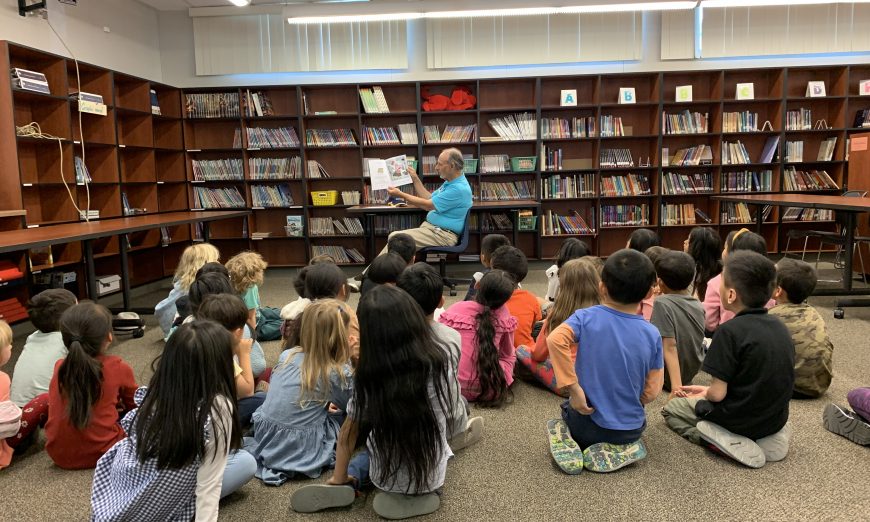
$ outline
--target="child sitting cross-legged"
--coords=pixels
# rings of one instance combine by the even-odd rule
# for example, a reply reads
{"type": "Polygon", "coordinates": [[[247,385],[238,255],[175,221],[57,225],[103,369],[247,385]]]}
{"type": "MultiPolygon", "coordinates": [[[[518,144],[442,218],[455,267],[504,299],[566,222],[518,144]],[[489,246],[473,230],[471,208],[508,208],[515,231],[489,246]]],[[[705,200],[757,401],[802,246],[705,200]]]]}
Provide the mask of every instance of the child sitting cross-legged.
{"type": "Polygon", "coordinates": [[[578,259],[590,255],[591,250],[587,243],[576,238],[567,238],[562,242],[554,264],[549,267],[545,272],[548,280],[548,286],[545,298],[545,304],[555,303],[560,285],[560,269],[568,262],[574,259],[578,259]]]}
{"type": "Polygon", "coordinates": [[[116,444],[99,460],[94,474],[91,498],[92,521],[145,520],[218,520],[219,499],[239,489],[253,477],[256,467],[253,457],[243,450],[233,451],[240,447],[241,433],[234,399],[232,337],[225,328],[211,321],[197,320],[179,327],[169,340],[158,360],[148,387],[136,391],[137,408],[123,418],[118,429],[126,430],[128,436],[116,444]]]}
{"type": "Polygon", "coordinates": [[[449,442],[454,452],[478,442],[483,434],[484,423],[482,417],[468,418],[467,402],[461,393],[461,387],[458,379],[462,350],[462,336],[454,329],[434,320],[435,310],[443,306],[443,280],[439,273],[428,263],[420,262],[409,266],[401,275],[397,286],[406,292],[419,304],[433,332],[435,340],[444,350],[449,359],[448,376],[452,401],[449,426],[449,442]]]}
{"type": "Polygon", "coordinates": [[[535,343],[532,334],[534,324],[543,319],[542,307],[538,298],[530,292],[521,288],[520,285],[528,273],[528,262],[526,256],[520,249],[510,246],[501,246],[492,254],[492,269],[502,270],[511,276],[514,280],[515,288],[507,303],[507,307],[511,315],[517,319],[517,325],[514,337],[514,343],[515,347],[524,346],[530,347],[535,343]]]}
{"type": "Polygon", "coordinates": [[[487,234],[481,241],[480,253],[479,255],[480,261],[484,268],[482,271],[474,273],[466,295],[463,300],[472,302],[475,298],[477,290],[477,285],[482,277],[491,270],[492,259],[492,255],[494,251],[502,246],[510,246],[510,240],[505,236],[501,234],[487,234]]]}
{"type": "Polygon", "coordinates": [[[113,340],[111,312],[103,306],[90,302],[83,302],[70,307],[61,316],[60,329],[68,354],[65,359],[57,362],[49,388],[48,417],[45,430],[47,440],[45,449],[57,466],[66,469],[80,469],[93,468],[99,458],[117,442],[126,436],[124,429],[118,422],[122,413],[135,408],[133,397],[137,387],[132,369],[119,357],[105,353],[113,340]]]}
{"type": "Polygon", "coordinates": [[[770,314],[780,318],[790,332],[795,349],[795,378],[793,398],[804,399],[821,397],[828,388],[832,380],[832,364],[833,344],[828,336],[824,320],[821,315],[805,301],[812,294],[817,282],[817,276],[813,267],[805,262],[789,258],[782,258],[777,264],[776,287],[774,294],[777,305],[769,310],[770,314]]]}
{"type": "Polygon", "coordinates": [[[379,284],[395,283],[398,277],[404,268],[414,263],[417,249],[415,239],[406,233],[393,233],[388,238],[386,254],[391,254],[398,257],[391,257],[386,264],[382,259],[376,269],[375,264],[384,254],[378,256],[361,276],[363,280],[359,284],[359,292],[363,295],[370,289],[379,284]]]}
{"type": "Polygon", "coordinates": [[[267,263],[258,252],[246,251],[237,254],[227,261],[226,265],[234,290],[243,300],[248,307],[249,313],[248,326],[256,332],[256,339],[260,341],[280,340],[282,322],[278,308],[262,306],[260,301],[259,288],[264,282],[264,275],[267,263]]]}
{"type": "Polygon", "coordinates": [[[685,252],[669,251],[657,257],[654,263],[660,295],[655,300],[650,321],[659,331],[662,337],[665,372],[664,387],[668,391],[677,390],[685,383],[690,383],[699,370],[704,357],[703,345],[705,316],[701,303],[688,291],[694,277],[695,267],[694,260],[685,252]]]}
{"type": "Polygon", "coordinates": [[[297,489],[291,497],[291,509],[304,513],[353,504],[357,492],[371,484],[379,490],[373,501],[374,512],[385,518],[399,519],[431,513],[439,509],[441,489],[444,485],[448,459],[453,455],[448,443],[448,418],[452,403],[448,374],[449,363],[447,355],[437,344],[420,307],[407,293],[393,286],[383,285],[371,290],[360,302],[359,311],[361,334],[360,356],[353,383],[353,396],[347,405],[347,415],[338,437],[334,472],[327,485],[310,485],[297,489]],[[362,450],[352,456],[360,434],[365,445],[362,450]]]}
{"type": "MultiPolygon", "coordinates": [[[[558,387],[549,355],[546,337],[576,311],[600,304],[599,289],[600,277],[597,265],[590,256],[569,260],[559,270],[559,277],[558,293],[533,347],[518,347],[516,352],[518,361],[528,368],[536,380],[557,394],[563,394],[564,390],[558,387]]],[[[576,358],[576,343],[571,343],[572,356],[576,358]]]]}
{"type": "Polygon", "coordinates": [[[788,425],[789,405],[794,383],[794,347],[788,330],[779,319],[768,313],[764,306],[773,292],[776,276],[775,264],[756,252],[736,251],[727,256],[723,270],[719,292],[723,307],[736,315],[733,319],[719,326],[704,360],[702,370],[714,377],[710,386],[685,385],[675,391],[676,397],[669,401],[662,412],[669,427],[683,437],[698,444],[711,444],[721,452],[749,467],[758,468],[769,462],[782,460],[788,453],[790,430],[788,425]]]}
{"type": "Polygon", "coordinates": [[[253,415],[254,428],[252,437],[245,438],[245,449],[255,456],[258,464],[256,476],[268,485],[278,486],[297,475],[315,478],[335,463],[335,445],[351,392],[352,379],[347,331],[350,319],[341,303],[334,299],[321,299],[309,305],[303,312],[299,344],[281,354],[272,375],[269,390],[262,405],[253,415]]]}
{"type": "Polygon", "coordinates": [[[510,386],[513,382],[513,370],[516,358],[513,340],[518,321],[512,316],[506,304],[514,291],[515,285],[513,278],[503,270],[493,269],[480,280],[476,301],[459,301],[440,315],[439,322],[459,332],[462,342],[458,377],[463,397],[484,407],[501,407],[511,396],[510,386]]]}
{"type": "Polygon", "coordinates": [[[640,252],[624,249],[610,256],[605,263],[599,286],[602,304],[576,311],[549,334],[547,342],[558,387],[568,389],[569,399],[562,404],[562,419],[548,421],[551,453],[560,469],[570,474],[580,473],[583,468],[599,472],[613,471],[647,457],[647,451],[640,438],[646,426],[644,405],[652,402],[661,391],[663,376],[662,342],[658,330],[637,314],[638,303],[650,295],[655,278],[652,262],[640,252]],[[577,345],[575,362],[572,345],[577,345]]]}

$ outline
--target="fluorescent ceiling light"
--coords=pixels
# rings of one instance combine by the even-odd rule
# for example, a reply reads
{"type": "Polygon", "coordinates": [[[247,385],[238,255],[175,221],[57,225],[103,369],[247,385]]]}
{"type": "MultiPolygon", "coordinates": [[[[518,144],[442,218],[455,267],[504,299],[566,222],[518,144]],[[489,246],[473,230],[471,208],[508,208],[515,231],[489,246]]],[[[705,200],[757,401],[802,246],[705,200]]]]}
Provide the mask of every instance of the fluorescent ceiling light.
{"type": "Polygon", "coordinates": [[[524,8],[473,10],[418,12],[333,16],[297,17],[288,17],[288,23],[293,24],[332,23],[407,20],[426,18],[453,18],[476,17],[549,15],[567,14],[643,11],[682,10],[694,9],[697,5],[697,1],[674,1],[672,2],[656,2],[634,3],[606,4],[582,6],[524,8]]]}
{"type": "Polygon", "coordinates": [[[241,7],[248,6],[246,5],[250,4],[250,0],[229,0],[230,2],[236,6],[241,7]]]}
{"type": "Polygon", "coordinates": [[[745,7],[768,6],[814,5],[823,4],[842,4],[865,3],[870,3],[870,0],[701,0],[700,7],[713,8],[745,7]]]}

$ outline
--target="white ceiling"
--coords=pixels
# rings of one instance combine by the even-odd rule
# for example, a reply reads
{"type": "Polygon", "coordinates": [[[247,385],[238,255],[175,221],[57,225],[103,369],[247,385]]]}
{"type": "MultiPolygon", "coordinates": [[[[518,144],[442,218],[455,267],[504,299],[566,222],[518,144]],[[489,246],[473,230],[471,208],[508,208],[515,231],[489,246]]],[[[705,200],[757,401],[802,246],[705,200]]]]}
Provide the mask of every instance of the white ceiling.
{"type": "MultiPolygon", "coordinates": [[[[140,2],[158,10],[166,11],[177,10],[186,10],[189,8],[222,6],[220,7],[232,6],[232,3],[227,0],[139,0],[140,2]]],[[[316,0],[291,0],[287,1],[277,0],[252,0],[250,4],[255,5],[281,4],[283,3],[292,4],[317,3],[316,0]]]]}

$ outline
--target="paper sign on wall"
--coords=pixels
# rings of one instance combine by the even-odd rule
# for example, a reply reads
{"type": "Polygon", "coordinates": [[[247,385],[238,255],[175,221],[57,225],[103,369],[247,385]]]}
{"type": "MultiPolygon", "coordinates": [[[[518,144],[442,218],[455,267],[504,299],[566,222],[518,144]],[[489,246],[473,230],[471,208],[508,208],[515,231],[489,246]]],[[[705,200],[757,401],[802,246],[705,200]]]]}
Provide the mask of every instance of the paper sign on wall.
{"type": "Polygon", "coordinates": [[[636,103],[636,97],[635,88],[619,88],[619,104],[632,104],[636,103]]]}
{"type": "Polygon", "coordinates": [[[826,89],[824,81],[810,81],[807,86],[806,95],[808,97],[826,97],[826,89]]]}
{"type": "Polygon", "coordinates": [[[736,87],[736,100],[754,100],[754,83],[739,83],[736,87]]]}
{"type": "Polygon", "coordinates": [[[859,95],[865,96],[870,95],[870,79],[866,80],[861,80],[859,83],[859,95]]]}
{"type": "Polygon", "coordinates": [[[855,152],[864,151],[868,149],[868,137],[853,137],[851,140],[851,145],[850,150],[855,152]]]}
{"type": "Polygon", "coordinates": [[[692,85],[686,85],[682,86],[677,86],[676,91],[675,102],[691,102],[693,98],[692,85]]]}
{"type": "Polygon", "coordinates": [[[560,103],[561,106],[577,106],[577,90],[561,90],[560,103]]]}

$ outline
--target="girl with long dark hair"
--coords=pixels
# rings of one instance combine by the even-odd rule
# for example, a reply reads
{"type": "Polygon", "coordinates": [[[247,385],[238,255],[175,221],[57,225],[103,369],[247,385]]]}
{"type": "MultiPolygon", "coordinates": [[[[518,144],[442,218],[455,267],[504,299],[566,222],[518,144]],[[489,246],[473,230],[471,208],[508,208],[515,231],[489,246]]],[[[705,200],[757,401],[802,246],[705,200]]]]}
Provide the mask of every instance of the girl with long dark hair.
{"type": "Polygon", "coordinates": [[[518,322],[510,313],[505,304],[511,296],[515,287],[514,281],[509,274],[501,270],[491,270],[480,280],[475,302],[462,301],[454,304],[440,316],[438,321],[460,332],[462,348],[458,375],[463,397],[484,407],[501,407],[510,397],[510,387],[513,381],[513,370],[516,359],[513,339],[518,322]]]}
{"type": "Polygon", "coordinates": [[[710,227],[695,227],[691,231],[684,245],[684,251],[690,255],[695,262],[695,275],[692,287],[694,295],[703,302],[706,294],[708,282],[714,277],[720,274],[722,270],[722,261],[721,240],[717,233],[710,227]]]}
{"type": "Polygon", "coordinates": [[[110,449],[99,461],[95,470],[91,501],[94,520],[217,520],[219,499],[238,489],[252,478],[256,469],[256,462],[250,454],[240,450],[241,434],[234,398],[235,392],[231,334],[222,326],[209,320],[196,320],[178,328],[168,342],[161,356],[155,361],[156,367],[148,387],[136,390],[136,401],[139,407],[126,415],[121,422],[129,435],[110,449]]]}
{"type": "Polygon", "coordinates": [[[405,292],[392,286],[376,286],[362,298],[358,310],[361,333],[360,357],[354,378],[354,394],[347,407],[347,417],[338,436],[335,470],[327,485],[306,486],[296,491],[291,498],[291,506],[298,512],[312,512],[353,503],[356,491],[370,482],[380,491],[372,504],[377,514],[390,519],[405,518],[434,512],[440,505],[439,491],[444,482],[447,462],[452,455],[447,439],[447,416],[452,403],[447,377],[447,355],[435,342],[432,332],[418,304],[405,292]],[[350,459],[359,434],[366,441],[365,448],[350,459]]]}
{"type": "Polygon", "coordinates": [[[49,412],[45,429],[47,440],[45,449],[57,466],[67,469],[80,469],[93,468],[101,456],[118,441],[125,437],[125,430],[118,424],[119,410],[128,411],[135,406],[133,399],[136,385],[132,369],[118,356],[105,354],[112,341],[112,316],[106,307],[90,302],[82,302],[67,309],[60,318],[60,328],[64,344],[68,350],[67,357],[57,362],[49,387],[49,412]]]}

